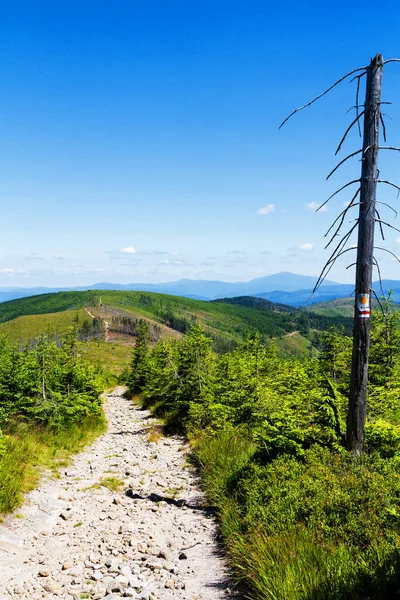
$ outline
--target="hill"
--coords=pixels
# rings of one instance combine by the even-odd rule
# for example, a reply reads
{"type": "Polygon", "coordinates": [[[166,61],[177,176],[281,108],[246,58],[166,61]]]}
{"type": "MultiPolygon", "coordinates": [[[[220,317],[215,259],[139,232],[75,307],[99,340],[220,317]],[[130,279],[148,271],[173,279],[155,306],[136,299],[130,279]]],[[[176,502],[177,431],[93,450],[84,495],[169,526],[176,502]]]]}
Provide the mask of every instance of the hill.
{"type": "MultiPolygon", "coordinates": [[[[287,272],[283,272],[243,282],[227,282],[212,280],[198,280],[184,279],[173,282],[159,283],[138,283],[122,284],[105,282],[97,283],[87,287],[67,288],[0,288],[0,303],[9,300],[46,293],[100,291],[143,291],[179,296],[201,300],[213,300],[223,297],[255,296],[278,303],[302,307],[338,298],[349,297],[353,292],[354,284],[341,284],[326,280],[316,292],[312,293],[313,287],[317,281],[317,277],[299,275],[287,272]]],[[[400,281],[392,280],[383,280],[382,285],[386,295],[390,289],[394,292],[392,297],[395,301],[400,302],[400,281]]],[[[380,282],[374,282],[373,286],[375,290],[380,290],[380,282]]]]}
{"type": "MultiPolygon", "coordinates": [[[[278,290],[285,292],[292,292],[299,289],[312,288],[318,278],[311,276],[305,276],[287,272],[282,272],[243,282],[226,282],[215,280],[200,280],[182,279],[174,282],[158,283],[137,283],[123,284],[104,282],[97,283],[86,287],[68,288],[0,288],[0,302],[23,297],[46,293],[55,293],[59,291],[94,291],[101,290],[138,291],[147,291],[207,300],[223,297],[233,297],[243,295],[257,295],[278,290]]],[[[323,285],[340,285],[326,280],[323,285]]]]}
{"type": "Polygon", "coordinates": [[[307,339],[312,331],[326,329],[333,324],[342,325],[349,331],[351,319],[333,318],[252,297],[242,297],[208,302],[175,296],[143,292],[102,290],[104,291],[60,292],[53,294],[45,294],[14,300],[0,304],[0,333],[4,332],[15,342],[23,343],[44,331],[55,337],[71,325],[76,325],[84,342],[95,336],[97,346],[108,342],[131,349],[138,321],[142,318],[149,323],[154,341],[164,336],[178,336],[187,331],[194,322],[201,322],[214,341],[216,351],[226,351],[255,330],[259,331],[264,341],[273,338],[283,339],[290,334],[293,339],[280,342],[281,347],[289,352],[304,354],[309,354],[312,345],[307,339]]]}
{"type": "MultiPolygon", "coordinates": [[[[354,313],[354,296],[350,297],[340,298],[324,302],[317,303],[309,307],[309,310],[318,314],[329,317],[353,317],[354,313]]],[[[398,302],[400,299],[397,295],[397,302],[393,302],[392,309],[399,310],[400,306],[398,302]]],[[[372,301],[372,307],[375,309],[379,308],[378,302],[374,299],[372,301]]],[[[391,299],[394,299],[392,294],[391,299]]],[[[395,299],[396,295],[394,295],[395,299]]]]}
{"type": "Polygon", "coordinates": [[[330,317],[353,317],[354,313],[354,296],[352,297],[344,298],[340,298],[328,301],[317,303],[311,306],[310,310],[318,314],[330,317]]]}

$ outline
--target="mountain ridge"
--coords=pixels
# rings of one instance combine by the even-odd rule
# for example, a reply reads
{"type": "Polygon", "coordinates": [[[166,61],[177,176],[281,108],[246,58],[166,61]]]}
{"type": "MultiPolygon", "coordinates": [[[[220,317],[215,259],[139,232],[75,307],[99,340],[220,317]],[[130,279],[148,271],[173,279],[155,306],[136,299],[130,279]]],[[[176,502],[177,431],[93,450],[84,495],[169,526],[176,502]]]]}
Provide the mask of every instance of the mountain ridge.
{"type": "MultiPolygon", "coordinates": [[[[288,272],[281,272],[275,274],[257,278],[243,282],[227,282],[216,280],[202,280],[182,279],[170,282],[154,283],[130,283],[126,284],[101,282],[86,286],[59,287],[55,288],[39,287],[28,288],[0,287],[0,303],[10,300],[42,294],[70,291],[85,291],[108,290],[155,292],[208,301],[223,298],[246,296],[255,296],[277,303],[286,304],[292,306],[307,306],[317,303],[351,296],[354,290],[354,285],[338,283],[329,280],[325,281],[313,295],[312,291],[318,277],[300,275],[288,272]]],[[[394,289],[393,300],[400,302],[400,281],[388,279],[381,282],[385,293],[394,289]]],[[[380,282],[374,282],[373,286],[378,291],[381,287],[380,282]]]]}

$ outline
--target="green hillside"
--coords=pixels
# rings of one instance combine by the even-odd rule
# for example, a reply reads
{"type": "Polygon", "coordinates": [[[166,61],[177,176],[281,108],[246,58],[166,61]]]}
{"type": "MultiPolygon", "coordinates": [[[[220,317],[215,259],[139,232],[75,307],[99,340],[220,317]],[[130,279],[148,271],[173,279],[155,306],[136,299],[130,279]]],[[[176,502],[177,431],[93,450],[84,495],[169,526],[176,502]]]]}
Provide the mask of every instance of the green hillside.
{"type": "MultiPolygon", "coordinates": [[[[318,303],[310,306],[309,309],[314,312],[322,316],[338,318],[336,317],[353,317],[354,311],[354,296],[347,298],[339,298],[334,300],[318,303]]],[[[399,310],[400,306],[398,303],[390,302],[390,310],[399,310]]],[[[379,309],[379,305],[376,299],[372,298],[372,309],[379,309]]]]}
{"type": "Polygon", "coordinates": [[[334,300],[318,303],[311,306],[310,309],[311,311],[323,316],[332,317],[353,317],[354,311],[354,296],[349,298],[339,298],[334,300]]]}
{"type": "Polygon", "coordinates": [[[36,339],[42,332],[52,337],[57,335],[62,335],[75,323],[82,323],[89,317],[83,308],[79,310],[67,310],[62,312],[34,315],[22,315],[0,324],[0,332],[6,334],[11,341],[16,342],[24,343],[30,339],[36,339]]]}
{"type": "Polygon", "coordinates": [[[350,333],[352,324],[347,314],[327,314],[309,309],[302,309],[282,304],[272,302],[261,298],[249,296],[242,296],[244,297],[228,298],[214,301],[214,302],[246,307],[255,310],[258,315],[263,315],[263,319],[266,318],[273,320],[282,327],[287,323],[296,323],[299,331],[307,336],[311,329],[320,331],[328,329],[333,323],[337,326],[343,326],[346,332],[350,333]]]}
{"type": "Polygon", "coordinates": [[[247,297],[208,302],[161,294],[130,291],[86,291],[82,292],[62,292],[35,296],[11,301],[0,304],[0,332],[4,332],[14,341],[21,341],[37,336],[40,331],[55,331],[77,322],[80,327],[86,320],[85,328],[93,318],[108,323],[110,335],[115,342],[120,342],[134,336],[136,324],[140,318],[151,323],[154,339],[168,335],[187,332],[195,322],[201,322],[214,341],[215,348],[220,351],[226,350],[255,330],[259,331],[263,339],[282,338],[294,332],[300,334],[281,347],[301,349],[301,354],[308,354],[309,343],[305,340],[311,331],[327,329],[333,324],[343,325],[348,331],[351,325],[350,319],[333,318],[255,298],[247,297]]]}

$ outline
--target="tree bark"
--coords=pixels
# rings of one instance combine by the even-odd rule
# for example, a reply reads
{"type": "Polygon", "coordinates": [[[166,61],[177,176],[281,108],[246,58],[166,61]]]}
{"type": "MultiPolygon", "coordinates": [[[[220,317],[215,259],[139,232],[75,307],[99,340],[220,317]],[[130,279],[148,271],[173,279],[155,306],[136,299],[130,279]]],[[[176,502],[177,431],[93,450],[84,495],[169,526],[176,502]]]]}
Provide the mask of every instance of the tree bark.
{"type": "Polygon", "coordinates": [[[378,159],[381,89],[383,62],[382,54],[377,54],[372,60],[367,70],[362,163],[360,186],[360,199],[357,254],[355,311],[354,320],[352,365],[346,442],[347,448],[357,456],[363,451],[367,401],[368,361],[370,342],[370,312],[373,260],[376,190],[378,175],[378,159]]]}

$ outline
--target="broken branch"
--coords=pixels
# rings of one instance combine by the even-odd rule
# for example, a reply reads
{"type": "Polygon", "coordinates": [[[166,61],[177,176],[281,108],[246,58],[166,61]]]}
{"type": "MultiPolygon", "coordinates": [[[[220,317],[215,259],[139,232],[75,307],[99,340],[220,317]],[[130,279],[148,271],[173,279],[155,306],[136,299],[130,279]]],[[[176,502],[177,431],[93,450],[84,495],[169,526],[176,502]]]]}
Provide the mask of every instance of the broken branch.
{"type": "Polygon", "coordinates": [[[335,87],[347,78],[357,72],[362,71],[366,71],[367,67],[358,68],[353,70],[345,75],[337,81],[327,89],[316,97],[311,101],[304,105],[296,109],[283,121],[279,127],[279,129],[282,128],[285,123],[293,116],[297,113],[306,108],[310,106],[319,99],[325,95],[335,87]]]}

